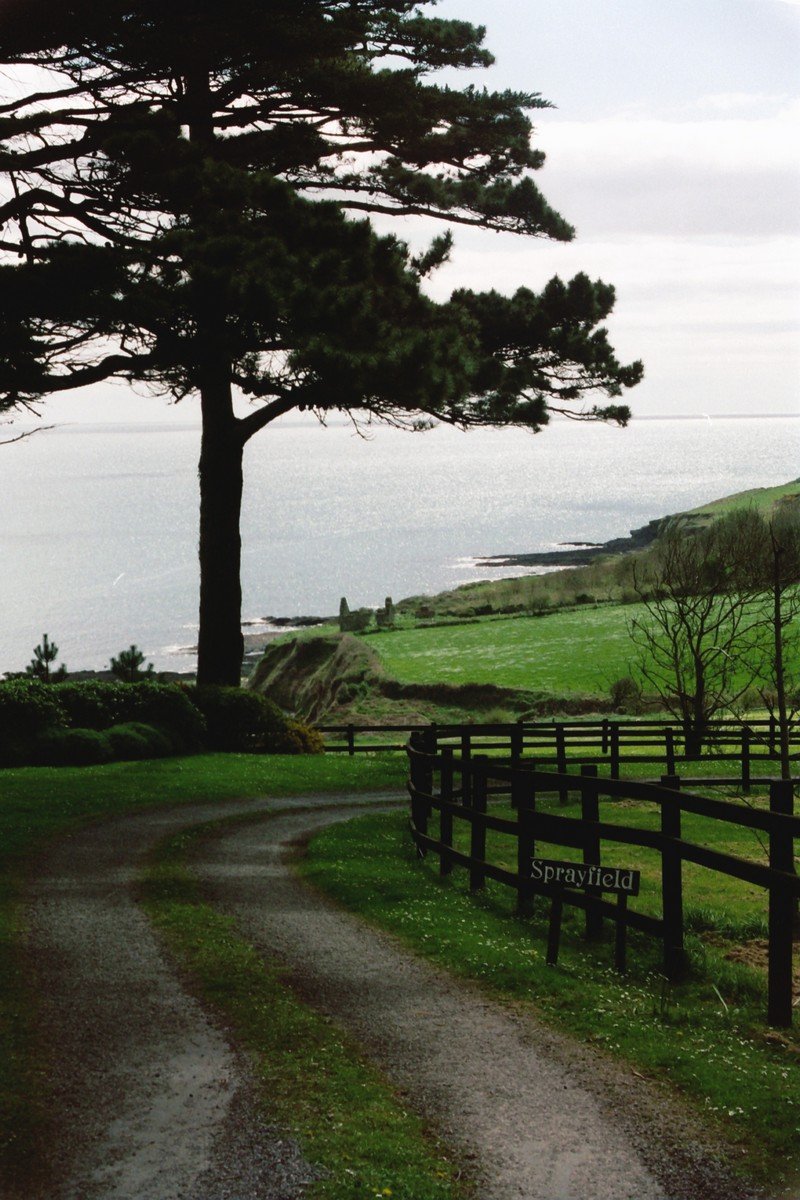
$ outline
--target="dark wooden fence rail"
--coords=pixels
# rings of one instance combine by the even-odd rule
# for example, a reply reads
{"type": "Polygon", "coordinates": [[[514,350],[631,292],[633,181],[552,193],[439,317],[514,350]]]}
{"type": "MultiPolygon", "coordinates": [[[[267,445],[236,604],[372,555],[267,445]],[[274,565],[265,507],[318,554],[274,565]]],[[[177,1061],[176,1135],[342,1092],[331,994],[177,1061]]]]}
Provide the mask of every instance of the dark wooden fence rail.
{"type": "MultiPolygon", "coordinates": [[[[553,766],[562,773],[572,764],[607,764],[611,778],[619,778],[622,763],[650,763],[662,766],[665,774],[674,775],[679,765],[699,760],[696,755],[687,753],[686,739],[680,726],[663,719],[641,720],[607,719],[590,721],[521,721],[511,724],[434,725],[318,726],[319,732],[325,736],[327,752],[359,753],[380,750],[404,750],[406,736],[416,733],[433,733],[438,745],[457,744],[467,753],[502,752],[510,757],[531,759],[539,766],[553,766]]],[[[778,734],[775,719],[755,719],[744,723],[732,719],[712,722],[703,750],[704,757],[739,763],[741,784],[747,792],[752,783],[768,783],[767,776],[754,777],[753,767],[779,758],[778,734]]],[[[789,735],[791,758],[800,762],[800,725],[794,724],[789,735]]]]}
{"type": "Polygon", "coordinates": [[[415,732],[423,732],[432,727],[428,724],[395,724],[366,726],[350,724],[346,725],[320,725],[314,727],[324,736],[326,753],[344,752],[352,755],[363,752],[405,750],[408,736],[415,732]]]}
{"type": "Polygon", "coordinates": [[[775,1026],[790,1026],[792,1019],[792,938],[794,909],[800,893],[800,879],[794,872],[794,840],[800,837],[800,818],[793,815],[792,781],[772,780],[769,811],[684,791],[677,775],[663,776],[660,784],[598,777],[595,764],[585,764],[580,774],[545,771],[527,761],[504,761],[471,752],[471,747],[438,744],[432,731],[413,733],[407,748],[410,768],[411,833],[420,854],[437,853],[441,874],[448,875],[456,865],[468,869],[471,890],[480,890],[490,878],[516,891],[518,908],[528,908],[537,894],[551,899],[551,942],[555,935],[552,915],[563,903],[585,909],[587,937],[597,934],[605,917],[616,923],[616,963],[624,968],[626,927],[636,928],[663,940],[664,970],[669,979],[679,978],[683,969],[683,862],[691,862],[766,889],[769,895],[768,1021],[775,1026]],[[530,866],[538,842],[581,850],[584,864],[600,864],[602,844],[608,842],[646,848],[661,855],[661,917],[603,899],[594,889],[577,890],[534,882],[530,866]],[[681,832],[682,813],[690,813],[766,833],[769,845],[767,864],[686,841],[681,832]],[[642,830],[615,820],[600,820],[599,797],[637,801],[654,807],[658,828],[642,830]],[[516,841],[516,871],[512,871],[486,860],[486,836],[489,829],[516,841]],[[544,792],[580,795],[580,817],[541,810],[536,798],[544,792]],[[471,829],[469,854],[454,847],[454,822],[465,821],[471,829]],[[510,802],[516,816],[510,820],[488,811],[489,800],[501,798],[510,802]],[[436,834],[428,831],[433,812],[439,814],[436,834]]]}

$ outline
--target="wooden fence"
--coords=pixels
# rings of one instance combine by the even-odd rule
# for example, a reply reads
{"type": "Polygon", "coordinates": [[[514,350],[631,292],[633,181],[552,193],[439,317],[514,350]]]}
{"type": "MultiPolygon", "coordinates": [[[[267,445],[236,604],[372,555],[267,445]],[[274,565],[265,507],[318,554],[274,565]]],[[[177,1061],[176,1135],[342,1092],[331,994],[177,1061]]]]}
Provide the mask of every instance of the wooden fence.
{"type": "MultiPolygon", "coordinates": [[[[631,720],[613,718],[593,721],[521,721],[511,724],[432,725],[318,726],[326,741],[326,752],[356,753],[405,749],[405,737],[417,733],[432,734],[439,745],[453,744],[466,754],[500,752],[512,758],[527,758],[540,767],[552,767],[564,774],[572,764],[607,764],[611,779],[619,778],[622,764],[647,763],[661,766],[665,774],[674,775],[682,764],[698,761],[697,756],[687,752],[686,736],[680,726],[665,719],[631,720]]],[[[746,794],[753,783],[768,783],[768,776],[753,774],[760,764],[778,760],[779,752],[777,722],[773,719],[755,719],[744,723],[736,720],[712,721],[704,747],[704,757],[737,763],[740,782],[746,794]]],[[[791,758],[800,764],[800,728],[796,724],[789,733],[791,758]]]]}
{"type": "Polygon", "coordinates": [[[561,906],[566,903],[584,910],[588,937],[597,934],[606,918],[616,923],[615,961],[624,970],[627,927],[638,929],[663,940],[664,970],[669,979],[680,978],[684,967],[683,862],[691,862],[765,889],[769,892],[768,1022],[788,1028],[792,1020],[792,943],[794,910],[800,893],[800,879],[794,872],[794,840],[800,836],[800,818],[793,815],[793,789],[790,781],[771,781],[769,811],[684,791],[677,776],[664,776],[659,784],[598,777],[596,764],[585,764],[580,774],[544,771],[524,761],[503,762],[485,755],[464,755],[451,745],[441,744],[429,733],[412,735],[407,748],[410,767],[411,833],[420,854],[437,853],[441,875],[448,875],[456,865],[468,869],[471,891],[480,890],[490,878],[516,891],[518,907],[524,910],[538,894],[552,901],[548,961],[557,956],[561,906]],[[533,881],[531,866],[538,842],[580,850],[584,865],[600,865],[604,842],[654,850],[661,859],[660,917],[627,906],[627,896],[607,901],[595,887],[581,889],[533,881]],[[687,841],[682,835],[682,814],[693,813],[734,826],[753,829],[768,835],[768,863],[758,862],[687,841]],[[657,818],[652,829],[641,829],[617,820],[600,819],[599,797],[636,801],[651,808],[657,818]],[[508,837],[515,845],[516,871],[487,861],[486,841],[488,830],[508,837]],[[580,794],[580,817],[545,811],[536,804],[541,793],[580,794]],[[469,825],[469,853],[454,846],[454,823],[459,820],[469,825]],[[512,820],[487,811],[490,798],[509,801],[515,814],[512,820]],[[437,830],[429,830],[433,813],[438,814],[437,830]]]}

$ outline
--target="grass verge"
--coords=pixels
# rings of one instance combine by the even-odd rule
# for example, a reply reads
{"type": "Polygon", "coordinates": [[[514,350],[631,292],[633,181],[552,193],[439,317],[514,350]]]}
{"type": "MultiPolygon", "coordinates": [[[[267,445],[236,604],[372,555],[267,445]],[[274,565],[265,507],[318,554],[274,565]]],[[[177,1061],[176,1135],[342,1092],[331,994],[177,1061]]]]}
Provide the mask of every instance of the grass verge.
{"type": "Polygon", "coordinates": [[[119,763],[89,768],[25,768],[0,771],[0,1051],[0,1176],[16,1186],[33,1167],[38,1136],[45,1116],[41,1086],[42,1064],[34,1060],[33,1039],[36,999],[24,971],[22,957],[26,931],[20,901],[26,873],[33,857],[51,838],[90,820],[153,807],[202,801],[229,801],[253,796],[374,790],[402,785],[405,773],[404,756],[261,756],[213,754],[188,758],[119,763]]]}
{"type": "Polygon", "coordinates": [[[279,968],[269,964],[237,933],[233,921],[204,903],[185,863],[186,853],[210,828],[201,827],[163,842],[153,857],[146,880],[145,906],[173,955],[190,976],[203,1000],[218,1010],[251,1056],[268,1120],[296,1136],[307,1160],[319,1168],[320,1176],[306,1194],[317,1200],[362,1200],[394,1196],[395,1200],[459,1200],[469,1194],[458,1178],[457,1168],[425,1131],[420,1119],[403,1108],[402,1102],[376,1070],[361,1058],[358,1048],[329,1021],[300,1002],[283,979],[279,968]]]}
{"type": "MultiPolygon", "coordinates": [[[[690,969],[684,984],[668,985],[661,974],[658,943],[630,932],[628,974],[622,977],[613,970],[611,938],[595,944],[582,941],[580,917],[573,909],[565,919],[559,967],[545,965],[546,911],[542,904],[533,918],[513,918],[510,890],[491,885],[477,898],[466,893],[466,873],[461,870],[442,882],[433,862],[420,863],[413,854],[404,816],[375,814],[333,827],[314,838],[301,868],[306,877],[346,906],[401,937],[408,945],[458,974],[475,979],[497,995],[534,1003],[537,1012],[550,1022],[627,1060],[643,1073],[668,1082],[693,1103],[704,1121],[721,1133],[748,1174],[776,1185],[797,1176],[800,1126],[800,1039],[766,1030],[764,981],[757,971],[724,958],[724,950],[689,935],[690,969]]],[[[718,916],[724,902],[711,901],[704,909],[706,923],[718,916]]],[[[732,918],[734,930],[741,928],[741,913],[732,918]]]]}

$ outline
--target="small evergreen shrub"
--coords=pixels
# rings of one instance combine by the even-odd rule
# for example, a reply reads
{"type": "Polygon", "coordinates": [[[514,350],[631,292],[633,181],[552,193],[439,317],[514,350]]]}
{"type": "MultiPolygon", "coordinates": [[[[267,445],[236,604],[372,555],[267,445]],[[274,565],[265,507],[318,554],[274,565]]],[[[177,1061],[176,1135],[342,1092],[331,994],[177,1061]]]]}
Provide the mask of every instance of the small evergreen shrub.
{"type": "Polygon", "coordinates": [[[112,657],[110,661],[110,669],[113,675],[122,682],[131,683],[151,678],[154,674],[154,668],[152,663],[145,664],[145,655],[134,643],[129,648],[121,651],[117,657],[112,657]]]}
{"type": "Polygon", "coordinates": [[[24,671],[27,676],[45,683],[57,682],[65,679],[67,675],[66,667],[63,662],[57,669],[54,665],[59,653],[59,649],[57,645],[49,640],[48,634],[44,633],[42,642],[34,648],[34,657],[24,671]]]}
{"type": "Polygon", "coordinates": [[[112,725],[105,733],[110,745],[114,760],[136,760],[168,756],[172,751],[172,745],[169,738],[160,730],[151,725],[139,722],[112,725]]]}
{"type": "Polygon", "coordinates": [[[76,728],[51,729],[37,740],[34,761],[39,764],[53,766],[79,766],[94,765],[111,762],[112,756],[112,749],[106,734],[100,731],[76,728]]]}

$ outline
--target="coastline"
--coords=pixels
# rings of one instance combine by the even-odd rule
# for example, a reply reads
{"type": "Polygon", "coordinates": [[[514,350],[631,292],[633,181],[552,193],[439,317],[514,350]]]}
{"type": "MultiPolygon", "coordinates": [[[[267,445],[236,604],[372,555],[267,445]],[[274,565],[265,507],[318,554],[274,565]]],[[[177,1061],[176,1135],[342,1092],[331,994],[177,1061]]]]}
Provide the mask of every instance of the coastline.
{"type": "Polygon", "coordinates": [[[540,552],[497,555],[476,559],[476,566],[489,568],[531,566],[560,566],[564,567],[583,566],[603,557],[622,555],[646,548],[653,542],[666,522],[673,519],[669,516],[653,520],[644,526],[631,531],[628,537],[615,538],[603,543],[578,542],[566,544],[564,549],[540,552]]]}

